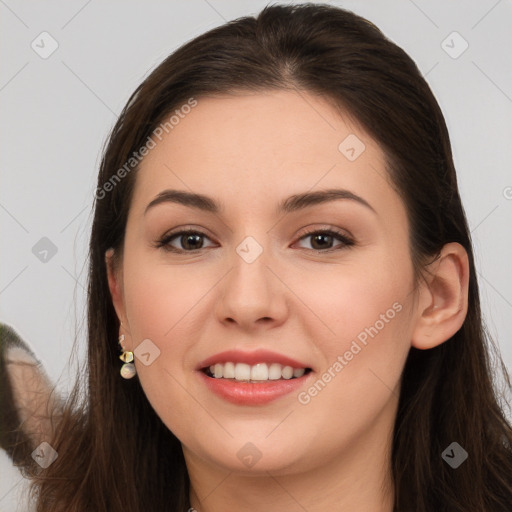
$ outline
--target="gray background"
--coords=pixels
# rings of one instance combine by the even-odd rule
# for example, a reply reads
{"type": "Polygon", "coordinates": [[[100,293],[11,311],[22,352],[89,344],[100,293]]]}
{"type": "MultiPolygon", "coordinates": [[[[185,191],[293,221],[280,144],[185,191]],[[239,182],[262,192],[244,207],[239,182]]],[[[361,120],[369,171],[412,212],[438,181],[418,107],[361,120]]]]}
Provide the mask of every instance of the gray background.
{"type": "MultiPolygon", "coordinates": [[[[112,125],[133,90],[153,68],[182,43],[230,19],[259,12],[268,2],[254,1],[87,1],[36,2],[0,0],[0,29],[2,65],[0,72],[1,131],[0,164],[1,180],[0,199],[1,259],[0,272],[0,320],[15,327],[42,361],[51,378],[66,392],[74,380],[74,363],[68,364],[75,335],[80,343],[78,357],[83,358],[85,341],[85,317],[86,255],[94,190],[101,148],[112,125]],[[33,252],[34,246],[45,236],[55,245],[57,252],[42,262],[33,252]],[[56,51],[45,59],[31,47],[32,43],[41,54],[58,43],[56,51]],[[56,43],[40,34],[47,31],[56,43]]],[[[512,217],[512,58],[512,2],[504,0],[442,1],[411,0],[331,1],[366,17],[412,56],[430,84],[444,112],[451,135],[460,188],[474,240],[484,314],[491,335],[499,342],[506,365],[512,370],[512,245],[509,221],[512,217]],[[465,47],[464,39],[469,46],[459,57],[453,58],[465,47]]],[[[24,484],[2,450],[0,454],[0,511],[14,511],[24,484]]]]}

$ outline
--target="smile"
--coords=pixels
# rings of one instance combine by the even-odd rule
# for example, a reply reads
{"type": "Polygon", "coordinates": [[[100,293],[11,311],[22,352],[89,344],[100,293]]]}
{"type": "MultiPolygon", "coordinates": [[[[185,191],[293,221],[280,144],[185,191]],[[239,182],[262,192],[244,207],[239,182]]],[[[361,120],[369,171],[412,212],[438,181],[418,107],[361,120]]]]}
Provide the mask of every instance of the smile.
{"type": "Polygon", "coordinates": [[[305,362],[290,357],[284,354],[260,348],[254,351],[238,350],[229,350],[215,354],[200,362],[196,367],[196,374],[209,392],[225,401],[238,405],[249,406],[261,406],[298,392],[315,376],[314,368],[305,362]]]}
{"type": "Polygon", "coordinates": [[[239,382],[256,383],[260,382],[281,380],[282,379],[287,380],[299,378],[311,370],[308,368],[295,368],[291,366],[278,363],[274,363],[268,364],[263,362],[252,365],[245,363],[224,362],[226,363],[217,363],[203,369],[207,376],[217,379],[231,379],[239,382]]]}

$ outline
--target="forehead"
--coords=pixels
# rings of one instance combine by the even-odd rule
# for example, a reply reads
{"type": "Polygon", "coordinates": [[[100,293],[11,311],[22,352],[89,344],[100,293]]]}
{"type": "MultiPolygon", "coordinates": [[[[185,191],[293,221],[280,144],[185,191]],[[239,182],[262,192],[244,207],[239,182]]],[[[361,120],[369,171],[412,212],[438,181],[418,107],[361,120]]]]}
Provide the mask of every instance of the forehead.
{"type": "Polygon", "coordinates": [[[341,187],[349,189],[355,193],[382,201],[399,199],[388,183],[384,154],[375,141],[348,115],[336,109],[324,98],[300,91],[272,91],[259,93],[242,93],[213,97],[198,97],[196,106],[180,110],[179,105],[173,112],[179,111],[164,128],[159,138],[154,137],[156,144],[143,160],[138,171],[133,207],[140,208],[165,188],[181,189],[223,198],[228,202],[246,202],[257,196],[259,205],[292,194],[307,190],[341,187]]]}

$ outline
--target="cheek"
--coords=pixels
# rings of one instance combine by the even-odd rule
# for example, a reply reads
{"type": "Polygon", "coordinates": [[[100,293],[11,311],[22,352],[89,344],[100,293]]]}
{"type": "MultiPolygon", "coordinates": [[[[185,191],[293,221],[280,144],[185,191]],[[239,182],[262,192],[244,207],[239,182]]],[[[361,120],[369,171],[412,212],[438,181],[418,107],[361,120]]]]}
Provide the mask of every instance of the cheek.
{"type": "Polygon", "coordinates": [[[324,305],[324,321],[335,331],[317,339],[317,348],[321,349],[323,364],[313,382],[296,398],[303,408],[304,424],[311,424],[311,432],[321,428],[326,436],[330,436],[342,445],[351,443],[350,436],[370,427],[384,410],[390,412],[388,405],[398,399],[400,378],[410,346],[410,324],[408,290],[408,280],[403,277],[401,282],[382,279],[376,282],[369,274],[347,279],[330,285],[329,300],[317,294],[318,311],[324,305]]]}
{"type": "Polygon", "coordinates": [[[320,416],[327,410],[338,411],[345,419],[349,410],[356,429],[356,418],[364,412],[369,422],[390,398],[399,384],[401,374],[410,346],[411,325],[410,316],[412,280],[412,264],[406,259],[400,262],[383,254],[380,258],[372,258],[372,264],[355,264],[350,268],[331,273],[321,286],[316,278],[306,282],[310,307],[322,320],[324,334],[318,337],[316,344],[322,355],[323,367],[319,370],[318,380],[299,399],[300,403],[311,405],[310,412],[320,416]]]}
{"type": "Polygon", "coordinates": [[[318,312],[322,311],[324,321],[334,333],[327,331],[321,343],[326,366],[322,369],[318,384],[306,392],[301,403],[315,401],[312,408],[321,415],[322,407],[338,409],[345,416],[348,409],[355,413],[360,407],[363,399],[368,414],[374,414],[389,398],[398,384],[410,345],[411,325],[410,316],[412,280],[412,265],[405,258],[402,262],[383,256],[379,259],[373,259],[372,265],[353,266],[349,272],[332,273],[333,278],[327,281],[323,289],[311,295],[318,312]]]}
{"type": "Polygon", "coordinates": [[[314,315],[321,320],[322,338],[328,341],[329,352],[340,350],[357,337],[364,342],[369,330],[375,335],[375,327],[380,332],[389,332],[399,328],[406,316],[402,312],[409,301],[412,284],[411,274],[407,270],[406,263],[401,267],[402,271],[398,272],[395,265],[387,265],[382,263],[375,265],[355,264],[349,267],[331,270],[323,276],[316,274],[309,277],[301,277],[301,291],[307,299],[307,304],[314,315]]]}
{"type": "Polygon", "coordinates": [[[157,414],[173,432],[184,433],[189,427],[187,417],[183,412],[190,408],[191,400],[183,376],[184,369],[187,363],[188,340],[194,341],[199,322],[194,321],[194,307],[205,293],[206,285],[200,285],[202,279],[191,279],[189,273],[179,270],[175,267],[155,264],[145,257],[134,252],[125,259],[124,288],[127,314],[130,325],[131,336],[135,350],[143,340],[149,339],[159,349],[158,357],[149,365],[143,364],[142,359],[136,358],[137,376],[151,405],[157,414]]]}
{"type": "MultiPolygon", "coordinates": [[[[165,343],[173,338],[173,334],[187,324],[189,317],[193,316],[193,309],[201,300],[215,282],[214,276],[201,274],[197,269],[192,270],[180,268],[176,266],[160,264],[142,254],[135,253],[126,259],[125,264],[124,291],[127,313],[132,333],[136,339],[155,338],[155,343],[165,343]]],[[[136,345],[140,340],[134,339],[136,345]]]]}

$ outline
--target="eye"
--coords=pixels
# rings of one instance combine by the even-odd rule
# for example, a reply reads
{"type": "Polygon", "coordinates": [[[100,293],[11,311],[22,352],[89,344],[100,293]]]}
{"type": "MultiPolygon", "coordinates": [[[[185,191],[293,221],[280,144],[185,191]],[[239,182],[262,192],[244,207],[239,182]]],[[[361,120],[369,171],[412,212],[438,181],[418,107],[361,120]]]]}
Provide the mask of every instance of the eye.
{"type": "Polygon", "coordinates": [[[165,236],[154,245],[158,248],[162,248],[171,252],[191,252],[205,248],[204,245],[203,239],[208,238],[206,234],[200,231],[194,230],[183,230],[174,233],[163,235],[165,236]],[[173,243],[177,243],[181,246],[177,248],[173,243]]]}
{"type": "MultiPolygon", "coordinates": [[[[161,248],[167,251],[179,253],[194,252],[209,247],[215,246],[214,244],[207,246],[204,245],[204,239],[209,240],[209,237],[203,232],[196,230],[183,230],[167,234],[153,245],[157,248],[161,248]]],[[[339,231],[331,229],[321,230],[317,229],[309,231],[300,237],[299,242],[304,242],[307,238],[311,239],[311,248],[302,246],[301,248],[312,250],[319,252],[329,252],[338,250],[355,245],[354,240],[343,233],[339,231]],[[333,245],[337,239],[339,245],[333,245]]]]}
{"type": "MultiPolygon", "coordinates": [[[[349,238],[346,234],[332,229],[322,230],[310,230],[298,240],[303,241],[309,238],[311,239],[311,249],[320,252],[328,252],[338,250],[355,245],[354,239],[349,238]],[[332,247],[335,240],[341,242],[336,246],[332,247]]],[[[307,249],[307,247],[302,247],[307,249]]]]}

